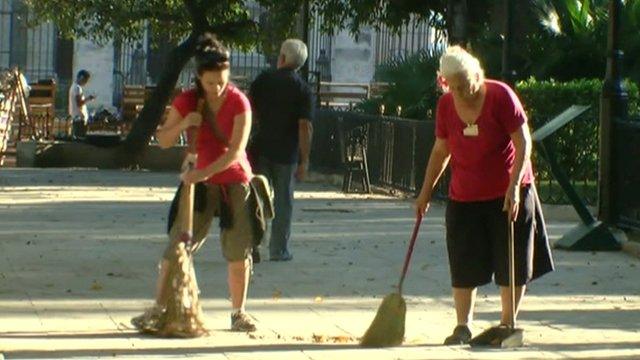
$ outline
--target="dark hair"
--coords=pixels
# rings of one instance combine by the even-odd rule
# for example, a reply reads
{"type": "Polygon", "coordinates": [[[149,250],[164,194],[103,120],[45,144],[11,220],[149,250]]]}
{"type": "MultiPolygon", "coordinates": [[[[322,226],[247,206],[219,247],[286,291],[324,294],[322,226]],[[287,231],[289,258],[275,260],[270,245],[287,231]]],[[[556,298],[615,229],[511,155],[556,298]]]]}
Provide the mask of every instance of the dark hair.
{"type": "Polygon", "coordinates": [[[216,71],[228,69],[230,66],[230,55],[229,51],[213,34],[205,33],[198,38],[198,43],[196,47],[195,59],[196,65],[196,70],[199,76],[206,71],[216,71]]]}
{"type": "Polygon", "coordinates": [[[91,75],[90,75],[89,71],[83,69],[79,71],[78,71],[77,75],[77,79],[81,79],[79,78],[85,79],[89,79],[91,75]]]}
{"type": "MultiPolygon", "coordinates": [[[[198,40],[195,54],[196,72],[199,77],[206,71],[218,71],[225,70],[230,68],[230,55],[229,51],[213,34],[205,33],[198,40]]],[[[205,92],[200,80],[196,77],[195,81],[198,95],[199,97],[203,97],[205,92]]]]}

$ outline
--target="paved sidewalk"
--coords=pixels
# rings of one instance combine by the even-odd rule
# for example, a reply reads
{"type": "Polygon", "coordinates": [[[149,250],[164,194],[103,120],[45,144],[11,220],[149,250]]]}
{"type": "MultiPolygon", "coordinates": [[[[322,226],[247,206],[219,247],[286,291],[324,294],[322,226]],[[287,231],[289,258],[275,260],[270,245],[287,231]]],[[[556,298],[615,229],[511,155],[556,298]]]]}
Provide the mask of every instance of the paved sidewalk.
{"type": "MultiPolygon", "coordinates": [[[[518,325],[525,329],[527,347],[516,350],[477,350],[466,347],[447,347],[439,345],[452,329],[455,319],[450,292],[443,228],[443,205],[435,204],[425,219],[405,286],[408,308],[405,346],[388,349],[360,349],[356,342],[370,324],[382,297],[394,289],[413,223],[410,202],[382,196],[344,196],[328,185],[306,184],[299,186],[294,221],[292,249],[295,257],[291,263],[261,263],[256,266],[247,309],[256,318],[259,331],[253,334],[229,333],[229,302],[226,298],[226,267],[215,235],[195,258],[210,337],[189,340],[159,339],[139,335],[130,328],[129,319],[151,303],[157,262],[166,242],[164,231],[168,206],[177,182],[176,174],[84,170],[6,169],[0,170],[0,351],[6,359],[31,358],[138,358],[197,357],[211,359],[491,359],[640,358],[640,260],[624,253],[554,252],[557,271],[533,283],[528,291],[518,325]]],[[[476,312],[475,333],[499,320],[500,301],[495,285],[480,288],[476,312]]],[[[547,220],[553,240],[574,226],[573,216],[550,211],[547,220]]]]}

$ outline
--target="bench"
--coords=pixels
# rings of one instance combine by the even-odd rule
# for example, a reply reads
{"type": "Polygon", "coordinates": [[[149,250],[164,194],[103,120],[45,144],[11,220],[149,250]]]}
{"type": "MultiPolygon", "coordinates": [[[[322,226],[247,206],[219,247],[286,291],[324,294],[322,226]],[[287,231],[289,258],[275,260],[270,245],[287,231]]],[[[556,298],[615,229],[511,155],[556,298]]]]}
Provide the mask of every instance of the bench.
{"type": "Polygon", "coordinates": [[[366,99],[370,99],[370,84],[366,83],[347,83],[325,82],[320,82],[317,95],[320,106],[336,108],[351,108],[356,104],[366,99]]]}
{"type": "MultiPolygon", "coordinates": [[[[129,131],[131,124],[137,117],[143,108],[145,100],[149,97],[156,87],[154,86],[147,86],[145,87],[137,85],[124,85],[121,111],[123,124],[121,130],[121,132],[126,134],[129,131]]],[[[163,124],[170,107],[169,104],[166,108],[163,116],[159,123],[159,124],[163,124]]],[[[176,88],[170,98],[170,101],[183,90],[176,88]]]]}
{"type": "Polygon", "coordinates": [[[122,99],[121,108],[122,120],[125,122],[132,122],[136,117],[138,113],[137,107],[143,105],[147,95],[147,91],[144,86],[134,85],[125,85],[123,91],[123,95],[122,99]]]}

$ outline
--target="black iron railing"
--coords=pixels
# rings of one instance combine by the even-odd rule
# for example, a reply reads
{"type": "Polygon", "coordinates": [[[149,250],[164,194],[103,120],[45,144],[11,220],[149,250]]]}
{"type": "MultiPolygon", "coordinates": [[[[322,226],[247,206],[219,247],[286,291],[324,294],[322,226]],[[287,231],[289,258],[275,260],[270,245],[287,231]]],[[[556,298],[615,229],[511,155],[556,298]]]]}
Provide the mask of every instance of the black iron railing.
{"type": "MultiPolygon", "coordinates": [[[[378,116],[354,112],[319,109],[316,116],[312,155],[312,166],[319,171],[341,173],[340,122],[344,133],[356,127],[365,128],[367,136],[367,151],[371,184],[412,192],[418,192],[424,179],[424,173],[434,139],[434,122],[430,120],[412,120],[387,116],[378,116]]],[[[576,191],[587,204],[594,205],[597,201],[597,153],[590,151],[597,142],[597,122],[590,116],[585,116],[582,120],[568,125],[559,132],[565,138],[556,141],[559,149],[576,147],[564,145],[568,142],[580,142],[584,148],[579,152],[560,153],[559,163],[566,171],[576,191]],[[575,140],[575,134],[581,134],[580,126],[588,126],[588,136],[575,140]]],[[[619,146],[620,161],[621,180],[620,205],[621,222],[635,226],[640,226],[640,145],[640,121],[621,124],[619,128],[621,139],[619,146]]],[[[549,170],[544,160],[534,153],[534,169],[540,197],[543,202],[553,204],[569,204],[566,196],[549,170]]],[[[437,195],[445,197],[447,193],[448,177],[446,173],[438,187],[437,195]]]]}
{"type": "MultiPolygon", "coordinates": [[[[312,165],[316,170],[328,172],[340,172],[342,168],[341,161],[343,151],[339,137],[344,136],[354,129],[365,132],[367,138],[366,143],[370,178],[372,184],[414,193],[420,190],[424,177],[424,172],[431,147],[434,141],[434,121],[421,121],[385,116],[377,116],[354,112],[320,109],[317,113],[314,135],[312,155],[312,165]]],[[[447,181],[445,177],[438,188],[437,196],[446,196],[447,181]]]]}

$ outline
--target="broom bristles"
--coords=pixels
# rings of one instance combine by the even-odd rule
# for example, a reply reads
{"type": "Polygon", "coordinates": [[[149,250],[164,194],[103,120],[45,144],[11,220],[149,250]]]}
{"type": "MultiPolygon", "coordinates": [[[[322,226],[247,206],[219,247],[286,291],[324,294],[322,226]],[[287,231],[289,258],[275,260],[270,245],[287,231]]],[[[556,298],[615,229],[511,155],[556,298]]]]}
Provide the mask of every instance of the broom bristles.
{"type": "Polygon", "coordinates": [[[362,338],[360,344],[364,347],[385,347],[401,345],[404,339],[405,327],[406,304],[400,293],[394,293],[388,295],[384,298],[372,323],[362,338]]]}

